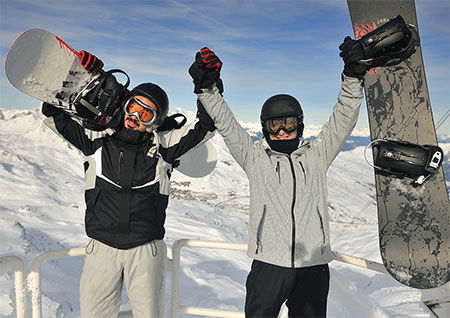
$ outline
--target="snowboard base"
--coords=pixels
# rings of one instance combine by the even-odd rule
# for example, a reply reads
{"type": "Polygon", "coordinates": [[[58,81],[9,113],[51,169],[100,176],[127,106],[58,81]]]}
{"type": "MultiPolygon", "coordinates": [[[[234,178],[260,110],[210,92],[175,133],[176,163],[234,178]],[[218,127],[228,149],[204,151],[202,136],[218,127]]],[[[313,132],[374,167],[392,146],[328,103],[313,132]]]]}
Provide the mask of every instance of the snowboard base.
{"type": "Polygon", "coordinates": [[[81,64],[77,55],[78,53],[55,35],[45,30],[39,29],[33,29],[23,33],[14,43],[9,52],[6,60],[5,71],[8,79],[14,87],[26,94],[40,100],[59,107],[69,112],[76,113],[73,103],[79,92],[96,76],[86,71],[81,64]]]}

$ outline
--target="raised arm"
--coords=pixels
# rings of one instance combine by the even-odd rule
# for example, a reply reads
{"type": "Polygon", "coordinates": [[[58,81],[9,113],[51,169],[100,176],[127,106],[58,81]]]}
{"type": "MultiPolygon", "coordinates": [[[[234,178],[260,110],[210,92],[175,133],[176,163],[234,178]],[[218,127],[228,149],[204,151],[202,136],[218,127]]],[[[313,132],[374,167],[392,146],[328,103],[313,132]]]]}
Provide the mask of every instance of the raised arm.
{"type": "Polygon", "coordinates": [[[222,96],[223,90],[223,84],[220,78],[220,72],[222,65],[222,61],[212,51],[207,48],[203,48],[196,54],[195,61],[190,68],[189,72],[192,78],[195,86],[194,91],[207,112],[212,119],[219,132],[223,137],[226,144],[235,160],[242,166],[245,171],[251,162],[254,146],[252,138],[241,126],[238,122],[222,96]]]}
{"type": "Polygon", "coordinates": [[[84,155],[91,155],[98,147],[97,143],[100,141],[91,141],[85,133],[84,128],[80,124],[73,120],[70,115],[65,112],[61,109],[51,105],[47,103],[43,103],[42,108],[42,113],[48,118],[45,120],[45,124],[56,133],[61,136],[78,149],[82,151],[84,155]]]}
{"type": "MultiPolygon", "coordinates": [[[[216,128],[212,120],[199,101],[197,103],[198,108],[196,120],[188,124],[176,129],[164,129],[159,133],[160,137],[160,144],[159,151],[165,161],[172,163],[178,158],[187,152],[210,139],[215,134],[216,128]]],[[[174,120],[169,117],[165,120],[174,120]]]]}
{"type": "Polygon", "coordinates": [[[347,36],[339,47],[341,56],[344,62],[344,68],[342,76],[342,85],[338,96],[338,100],[335,106],[328,122],[322,127],[322,131],[312,143],[312,145],[316,145],[326,161],[328,167],[336,156],[340,152],[355,126],[359,115],[359,109],[363,99],[362,81],[369,66],[358,63],[364,56],[361,46],[354,40],[347,36]]]}

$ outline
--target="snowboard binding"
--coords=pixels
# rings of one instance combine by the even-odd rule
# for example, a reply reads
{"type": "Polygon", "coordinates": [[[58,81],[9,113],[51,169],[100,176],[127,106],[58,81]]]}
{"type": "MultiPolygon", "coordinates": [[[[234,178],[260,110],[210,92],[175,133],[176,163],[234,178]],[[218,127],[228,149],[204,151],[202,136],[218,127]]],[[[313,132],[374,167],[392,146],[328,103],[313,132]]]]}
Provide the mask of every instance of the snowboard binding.
{"type": "Polygon", "coordinates": [[[398,15],[376,29],[368,33],[357,40],[363,49],[365,58],[357,62],[371,67],[384,66],[390,66],[398,64],[413,54],[420,43],[419,37],[416,29],[414,25],[408,24],[405,21],[400,15],[398,15]]]}
{"type": "Polygon", "coordinates": [[[98,131],[116,127],[121,121],[123,113],[122,101],[123,101],[128,92],[127,88],[130,82],[130,77],[123,71],[118,69],[114,69],[106,72],[102,72],[91,80],[78,94],[74,100],[74,104],[77,115],[83,119],[83,126],[91,130],[98,131]],[[126,83],[123,85],[119,83],[113,73],[121,73],[125,75],[127,79],[126,83]]]}
{"type": "Polygon", "coordinates": [[[437,172],[442,163],[444,155],[443,151],[440,147],[432,145],[420,145],[402,141],[398,141],[386,139],[378,139],[371,142],[368,146],[372,145],[374,154],[373,168],[401,178],[404,177],[414,179],[412,186],[420,186],[435,173],[437,172]]]}

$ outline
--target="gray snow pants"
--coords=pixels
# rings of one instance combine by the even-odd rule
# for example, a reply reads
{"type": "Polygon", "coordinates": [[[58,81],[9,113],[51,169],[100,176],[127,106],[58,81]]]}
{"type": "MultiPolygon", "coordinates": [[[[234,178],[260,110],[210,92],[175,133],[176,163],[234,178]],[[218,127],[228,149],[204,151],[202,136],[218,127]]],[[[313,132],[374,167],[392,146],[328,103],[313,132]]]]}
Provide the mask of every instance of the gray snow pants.
{"type": "Polygon", "coordinates": [[[117,317],[120,308],[122,288],[124,281],[127,294],[131,303],[133,317],[161,317],[165,314],[160,312],[160,305],[165,298],[161,291],[164,283],[164,265],[166,257],[166,246],[163,240],[156,240],[140,246],[126,250],[113,248],[93,239],[88,245],[80,285],[80,305],[82,318],[108,318],[117,317]]]}

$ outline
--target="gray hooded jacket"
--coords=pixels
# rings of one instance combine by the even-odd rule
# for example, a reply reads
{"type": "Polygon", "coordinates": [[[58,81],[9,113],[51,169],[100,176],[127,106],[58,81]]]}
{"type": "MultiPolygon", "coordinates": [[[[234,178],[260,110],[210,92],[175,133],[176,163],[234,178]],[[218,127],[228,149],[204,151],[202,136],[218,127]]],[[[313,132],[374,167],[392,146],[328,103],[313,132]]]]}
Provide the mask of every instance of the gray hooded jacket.
{"type": "Polygon", "coordinates": [[[257,260],[284,267],[305,267],[328,263],[332,260],[329,236],[329,225],[327,209],[327,190],[326,173],[329,166],[343,147],[357,121],[360,105],[363,98],[361,82],[357,79],[342,75],[342,87],[338,97],[338,101],[328,122],[324,124],[319,135],[311,142],[301,141],[298,148],[289,155],[271,150],[264,139],[254,142],[248,133],[241,127],[215,86],[212,90],[204,89],[198,97],[213,120],[235,160],[242,166],[249,180],[250,194],[250,203],[248,245],[248,256],[257,260]]]}

